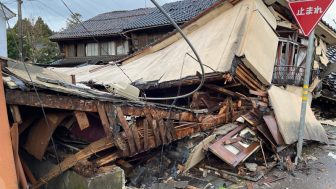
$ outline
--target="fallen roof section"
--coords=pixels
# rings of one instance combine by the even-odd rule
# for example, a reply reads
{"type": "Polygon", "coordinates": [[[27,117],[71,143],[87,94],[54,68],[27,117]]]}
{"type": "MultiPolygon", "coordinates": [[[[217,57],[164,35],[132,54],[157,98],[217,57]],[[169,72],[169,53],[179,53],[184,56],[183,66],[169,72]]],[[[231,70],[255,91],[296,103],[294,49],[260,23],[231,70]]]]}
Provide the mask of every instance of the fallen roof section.
{"type": "MultiPolygon", "coordinates": [[[[278,125],[280,131],[286,144],[291,144],[297,141],[298,137],[300,117],[301,103],[301,98],[297,95],[287,91],[273,85],[268,91],[269,96],[272,107],[273,108],[278,125]]],[[[308,105],[305,124],[304,139],[317,141],[327,143],[328,139],[325,131],[321,124],[319,123],[314,114],[308,105]]]]}
{"type": "MultiPolygon", "coordinates": [[[[244,62],[264,84],[269,85],[271,82],[276,50],[278,42],[277,36],[273,30],[275,26],[275,19],[261,0],[245,0],[233,6],[230,2],[226,1],[219,5],[203,16],[183,29],[198,52],[205,65],[205,73],[226,72],[231,70],[233,61],[235,56],[239,56],[244,57],[244,62]],[[259,49],[254,46],[258,44],[262,45],[259,49]]],[[[74,74],[79,82],[87,82],[92,81],[98,84],[119,83],[117,82],[126,81],[130,83],[147,83],[151,82],[162,83],[177,80],[191,76],[195,76],[200,70],[197,62],[190,56],[186,53],[192,54],[191,50],[185,41],[178,34],[174,34],[161,42],[145,50],[141,53],[125,61],[122,66],[111,65],[82,67],[79,72],[78,68],[61,69],[69,74],[74,74]]]]}

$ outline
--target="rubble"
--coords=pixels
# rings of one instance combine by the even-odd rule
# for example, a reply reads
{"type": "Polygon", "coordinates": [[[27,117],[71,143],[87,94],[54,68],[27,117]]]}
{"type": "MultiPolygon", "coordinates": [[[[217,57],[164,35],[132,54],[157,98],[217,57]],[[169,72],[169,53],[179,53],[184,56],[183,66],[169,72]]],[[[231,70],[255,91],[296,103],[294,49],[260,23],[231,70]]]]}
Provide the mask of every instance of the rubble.
{"type": "MultiPolygon", "coordinates": [[[[15,163],[19,167],[20,185],[25,186],[31,184],[33,188],[40,188],[59,176],[70,170],[85,178],[100,178],[111,173],[111,165],[126,174],[127,186],[141,188],[214,188],[215,184],[210,181],[209,177],[216,175],[225,180],[225,185],[236,184],[253,188],[255,181],[267,185],[287,177],[264,177],[268,172],[277,166],[293,174],[295,167],[293,163],[294,152],[293,147],[297,140],[299,109],[301,101],[299,96],[288,88],[272,85],[272,78],[279,40],[275,31],[277,23],[275,10],[267,7],[261,0],[245,0],[243,1],[225,1],[208,10],[200,17],[184,26],[184,30],[202,51],[206,63],[205,84],[191,96],[179,99],[163,101],[159,103],[149,98],[175,95],[176,90],[183,93],[190,91],[200,83],[200,73],[195,67],[193,58],[184,61],[186,47],[174,33],[145,50],[126,58],[119,67],[116,63],[101,66],[91,65],[78,68],[44,68],[8,59],[0,58],[0,62],[4,76],[6,101],[9,107],[15,163]],[[18,151],[19,145],[31,156],[40,161],[52,161],[56,164],[41,176],[35,178],[26,159],[22,159],[20,167],[21,155],[18,151]],[[176,69],[183,64],[187,68],[177,75],[176,69]],[[210,38],[201,42],[199,38],[207,34],[210,38]],[[218,42],[219,46],[213,45],[214,40],[218,42]],[[228,15],[231,19],[225,19],[228,15]]],[[[312,109],[308,108],[305,132],[305,139],[328,144],[328,136],[321,124],[314,115],[312,109]]],[[[321,52],[320,57],[325,65],[325,55],[321,52]]],[[[321,42],[321,51],[325,48],[321,42]]]]}

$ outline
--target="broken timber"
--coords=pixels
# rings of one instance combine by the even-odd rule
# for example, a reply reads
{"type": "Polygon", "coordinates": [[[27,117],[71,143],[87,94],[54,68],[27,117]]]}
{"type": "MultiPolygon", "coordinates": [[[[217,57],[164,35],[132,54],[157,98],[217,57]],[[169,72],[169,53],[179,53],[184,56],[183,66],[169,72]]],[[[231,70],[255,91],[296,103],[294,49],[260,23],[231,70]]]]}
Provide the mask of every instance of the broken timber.
{"type": "MultiPolygon", "coordinates": [[[[48,108],[68,110],[73,110],[87,112],[98,112],[98,105],[99,101],[95,100],[91,100],[82,98],[68,96],[54,95],[39,92],[39,95],[43,104],[43,107],[48,108]]],[[[20,105],[36,107],[41,107],[40,102],[34,92],[27,92],[16,90],[12,90],[6,89],[6,102],[11,105],[20,105]]],[[[178,112],[172,110],[170,113],[170,119],[193,122],[197,120],[195,115],[191,112],[178,112]]],[[[133,106],[121,105],[121,108],[124,115],[139,116],[145,116],[143,109],[144,107],[137,106],[133,106]]],[[[152,106],[150,107],[153,111],[153,115],[156,119],[167,118],[170,112],[163,109],[152,106]]],[[[106,104],[114,104],[111,102],[106,102],[106,104]]]]}
{"type": "Polygon", "coordinates": [[[35,189],[39,188],[49,181],[53,178],[59,175],[63,172],[74,166],[78,161],[85,159],[98,152],[112,147],[114,146],[110,138],[104,138],[92,143],[88,146],[75,154],[71,155],[65,159],[59,165],[55,165],[49,172],[46,176],[44,176],[38,180],[37,184],[36,184],[31,188],[35,189]]]}

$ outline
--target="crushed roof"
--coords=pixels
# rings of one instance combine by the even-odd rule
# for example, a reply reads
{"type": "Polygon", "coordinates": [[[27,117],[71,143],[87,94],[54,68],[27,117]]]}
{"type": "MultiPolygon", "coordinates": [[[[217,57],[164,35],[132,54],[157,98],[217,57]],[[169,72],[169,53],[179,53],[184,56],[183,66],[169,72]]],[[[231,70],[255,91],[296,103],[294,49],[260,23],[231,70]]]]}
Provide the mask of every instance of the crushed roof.
{"type": "MultiPolygon", "coordinates": [[[[171,24],[157,8],[141,8],[139,9],[132,10],[126,11],[114,11],[100,14],[88,20],[83,22],[83,25],[79,24],[51,36],[50,39],[55,41],[65,39],[85,38],[89,37],[110,36],[119,35],[121,32],[133,29],[155,26],[171,24]]],[[[185,0],[169,3],[167,3],[162,6],[171,16],[177,23],[183,23],[191,19],[199,14],[211,6],[219,0],[185,0]]]]}

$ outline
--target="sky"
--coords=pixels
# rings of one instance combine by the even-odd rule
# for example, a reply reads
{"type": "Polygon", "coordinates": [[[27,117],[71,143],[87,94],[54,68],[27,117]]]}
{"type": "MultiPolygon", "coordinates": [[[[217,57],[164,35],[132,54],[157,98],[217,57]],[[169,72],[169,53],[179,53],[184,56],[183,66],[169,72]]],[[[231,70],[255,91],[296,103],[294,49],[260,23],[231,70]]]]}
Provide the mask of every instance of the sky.
{"type": "MultiPolygon", "coordinates": [[[[36,20],[40,15],[53,31],[59,31],[66,26],[66,19],[70,17],[70,13],[62,3],[61,0],[23,0],[22,10],[23,14],[23,17],[28,18],[32,20],[36,20]]],[[[64,0],[68,5],[73,12],[78,12],[83,16],[83,20],[89,19],[101,13],[108,12],[115,10],[128,10],[145,7],[154,7],[150,0],[64,0]]],[[[336,28],[336,0],[326,14],[323,19],[327,21],[330,25],[336,28]]],[[[4,4],[14,12],[17,13],[17,0],[0,0],[4,4]]],[[[164,3],[176,1],[177,0],[157,0],[158,3],[162,5],[164,3]]],[[[16,23],[16,19],[14,18],[9,21],[12,28],[15,23],[16,23]]]]}

